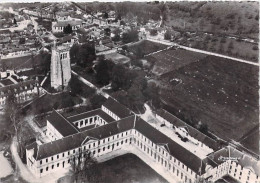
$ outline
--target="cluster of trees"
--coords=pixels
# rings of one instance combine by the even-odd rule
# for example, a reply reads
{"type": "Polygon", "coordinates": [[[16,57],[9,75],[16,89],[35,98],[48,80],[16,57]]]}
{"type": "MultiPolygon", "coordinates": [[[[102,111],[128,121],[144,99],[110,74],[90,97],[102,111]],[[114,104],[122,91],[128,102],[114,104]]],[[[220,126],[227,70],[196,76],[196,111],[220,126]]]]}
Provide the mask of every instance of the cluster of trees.
{"type": "Polygon", "coordinates": [[[0,125],[2,126],[2,127],[0,131],[0,142],[4,141],[8,141],[14,137],[16,137],[18,153],[24,162],[25,160],[25,146],[30,142],[36,139],[34,138],[38,135],[32,131],[28,124],[25,120],[25,113],[20,109],[21,105],[19,104],[18,103],[14,93],[12,92],[7,96],[6,103],[4,109],[4,111],[1,117],[2,118],[1,123],[4,123],[0,125]]]}
{"type": "Polygon", "coordinates": [[[96,54],[95,47],[93,43],[86,43],[82,45],[74,44],[73,46],[70,50],[71,63],[75,63],[80,66],[83,67],[91,67],[93,64],[93,62],[96,58],[96,54]]]}
{"type": "Polygon", "coordinates": [[[80,150],[80,151],[77,156],[73,156],[70,158],[70,162],[71,168],[72,178],[71,182],[81,182],[85,181],[90,182],[100,182],[100,177],[98,176],[100,173],[98,167],[98,163],[96,159],[92,156],[90,151],[86,151],[80,150]]]}
{"type": "Polygon", "coordinates": [[[139,112],[143,110],[143,104],[149,100],[156,108],[160,107],[159,88],[155,84],[149,83],[148,85],[147,81],[143,75],[137,71],[131,70],[123,65],[114,65],[110,60],[101,59],[95,68],[96,72],[96,78],[99,83],[103,85],[106,85],[110,83],[115,96],[118,100],[136,112],[139,112]]]}
{"type": "Polygon", "coordinates": [[[71,34],[73,32],[72,27],[69,23],[68,25],[64,27],[63,32],[65,34],[71,34]]]}
{"type": "Polygon", "coordinates": [[[125,32],[122,34],[122,41],[123,43],[127,43],[134,42],[139,40],[138,33],[138,31],[134,29],[129,30],[131,31],[125,32]]]}

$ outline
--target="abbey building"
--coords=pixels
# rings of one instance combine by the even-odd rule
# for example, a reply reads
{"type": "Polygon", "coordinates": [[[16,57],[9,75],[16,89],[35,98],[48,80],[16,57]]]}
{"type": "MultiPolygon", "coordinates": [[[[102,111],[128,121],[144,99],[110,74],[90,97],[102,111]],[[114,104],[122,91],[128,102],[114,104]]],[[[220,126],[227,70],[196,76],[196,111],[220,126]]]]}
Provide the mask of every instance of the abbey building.
{"type": "Polygon", "coordinates": [[[198,131],[171,114],[164,110],[157,111],[156,117],[159,124],[165,124],[165,126],[158,127],[152,122],[148,122],[139,117],[120,103],[110,97],[102,106],[101,108],[69,117],[65,117],[54,110],[51,115],[47,118],[47,127],[46,136],[51,140],[47,143],[34,142],[26,147],[26,151],[27,165],[34,174],[39,177],[45,176],[55,171],[70,167],[70,158],[88,151],[95,157],[100,157],[125,148],[132,149],[128,152],[138,154],[146,157],[144,161],[155,170],[163,169],[166,175],[162,175],[170,182],[175,182],[192,183],[203,177],[206,181],[216,181],[224,176],[228,176],[237,182],[250,183],[257,183],[260,181],[259,176],[259,161],[251,156],[241,152],[233,147],[229,146],[222,148],[217,147],[216,141],[198,131]],[[173,132],[171,136],[168,133],[173,132]]]}

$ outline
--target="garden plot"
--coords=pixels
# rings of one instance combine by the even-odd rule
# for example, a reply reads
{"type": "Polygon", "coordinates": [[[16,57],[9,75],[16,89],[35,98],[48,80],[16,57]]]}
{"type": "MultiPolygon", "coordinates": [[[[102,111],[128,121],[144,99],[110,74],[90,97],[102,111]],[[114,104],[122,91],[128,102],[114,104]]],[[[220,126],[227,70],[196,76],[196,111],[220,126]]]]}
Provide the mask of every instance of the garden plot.
{"type": "Polygon", "coordinates": [[[182,115],[191,120],[197,122],[199,121],[207,125],[212,132],[228,141],[232,139],[236,141],[243,140],[243,141],[252,142],[245,144],[248,149],[258,151],[258,147],[254,147],[257,139],[250,135],[245,136],[249,131],[255,128],[258,128],[259,122],[258,116],[259,112],[258,107],[258,67],[213,56],[208,56],[200,61],[191,63],[182,67],[178,70],[165,74],[161,78],[164,82],[168,83],[168,89],[162,89],[161,98],[165,105],[172,113],[182,115]],[[183,81],[179,83],[173,82],[176,78],[183,81]]]}
{"type": "Polygon", "coordinates": [[[130,62],[130,58],[127,57],[118,53],[109,53],[111,54],[106,54],[105,57],[106,59],[110,60],[116,64],[125,64],[129,62],[130,62]]]}
{"type": "Polygon", "coordinates": [[[153,66],[152,72],[157,75],[161,75],[180,68],[193,62],[196,62],[206,57],[206,55],[205,54],[197,53],[181,49],[176,49],[172,48],[174,49],[167,50],[151,55],[147,57],[147,60],[154,63],[154,68],[153,66]]]}
{"type": "Polygon", "coordinates": [[[138,54],[138,51],[143,51],[141,52],[145,55],[155,52],[165,49],[169,46],[162,44],[146,40],[142,40],[144,41],[141,41],[128,47],[128,49],[129,51],[135,53],[133,54],[138,54]]]}

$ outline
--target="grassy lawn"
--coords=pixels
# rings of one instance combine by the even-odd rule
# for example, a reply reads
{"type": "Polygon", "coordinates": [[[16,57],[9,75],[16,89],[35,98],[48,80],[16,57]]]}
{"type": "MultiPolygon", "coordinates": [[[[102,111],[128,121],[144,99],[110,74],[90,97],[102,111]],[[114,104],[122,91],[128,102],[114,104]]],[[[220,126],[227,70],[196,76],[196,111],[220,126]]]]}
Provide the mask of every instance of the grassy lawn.
{"type": "Polygon", "coordinates": [[[71,96],[68,92],[64,92],[59,94],[53,95],[46,94],[46,95],[40,98],[35,101],[30,105],[29,110],[31,110],[36,114],[45,113],[52,110],[54,107],[54,109],[58,109],[70,107],[74,106],[74,105],[82,103],[82,101],[79,97],[75,96],[71,96]]]}
{"type": "MultiPolygon", "coordinates": [[[[258,116],[259,112],[258,107],[258,68],[250,65],[212,56],[208,56],[198,62],[194,62],[179,69],[164,75],[161,79],[168,84],[168,88],[161,91],[161,97],[166,105],[166,108],[178,116],[184,116],[198,122],[199,121],[207,125],[212,132],[226,140],[235,139],[233,140],[238,140],[254,128],[258,127],[258,116]],[[177,78],[179,82],[172,81],[177,78]]],[[[247,147],[255,151],[257,147],[251,147],[256,144],[257,139],[253,135],[248,137],[246,141],[251,143],[244,145],[247,147]]]]}
{"type": "MultiPolygon", "coordinates": [[[[107,161],[102,163],[98,165],[97,170],[98,168],[98,174],[100,182],[113,183],[135,183],[139,182],[144,183],[166,183],[168,182],[164,179],[146,164],[140,159],[136,156],[132,154],[126,154],[107,161]]],[[[70,182],[65,180],[67,179],[62,178],[62,181],[58,181],[61,183],[62,182],[70,182]]]]}

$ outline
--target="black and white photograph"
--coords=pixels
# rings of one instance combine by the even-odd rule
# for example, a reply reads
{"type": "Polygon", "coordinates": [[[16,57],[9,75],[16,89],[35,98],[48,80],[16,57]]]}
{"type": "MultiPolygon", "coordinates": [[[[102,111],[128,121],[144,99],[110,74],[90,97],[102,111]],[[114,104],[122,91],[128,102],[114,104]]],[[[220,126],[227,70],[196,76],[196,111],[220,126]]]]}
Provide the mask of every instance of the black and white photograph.
{"type": "Polygon", "coordinates": [[[190,1],[186,0],[174,1],[123,1],[94,1],[90,0],[72,1],[24,0],[20,1],[2,0],[0,4],[0,183],[260,183],[259,128],[259,5],[259,1],[190,1]]]}

